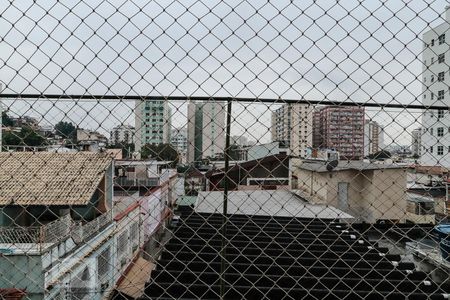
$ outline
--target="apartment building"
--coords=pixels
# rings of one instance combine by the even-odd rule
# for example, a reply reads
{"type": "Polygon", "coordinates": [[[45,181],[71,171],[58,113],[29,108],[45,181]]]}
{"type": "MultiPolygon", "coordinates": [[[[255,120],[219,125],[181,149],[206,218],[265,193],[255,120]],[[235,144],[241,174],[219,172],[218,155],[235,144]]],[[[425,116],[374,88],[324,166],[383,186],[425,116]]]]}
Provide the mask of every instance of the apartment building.
{"type": "Polygon", "coordinates": [[[364,155],[365,157],[369,155],[374,154],[383,149],[384,131],[382,127],[375,121],[366,119],[364,125],[364,155]]]}
{"type": "Polygon", "coordinates": [[[421,140],[422,132],[422,128],[416,128],[418,129],[414,129],[411,134],[412,137],[411,150],[413,156],[420,157],[422,152],[422,144],[421,140]]]}
{"type": "Polygon", "coordinates": [[[144,100],[146,101],[137,100],[135,108],[135,147],[138,153],[141,149],[144,144],[166,144],[170,142],[171,116],[171,110],[168,101],[161,99],[163,100],[144,100]]]}
{"type": "Polygon", "coordinates": [[[133,126],[124,124],[115,127],[111,130],[110,135],[110,144],[116,145],[119,144],[132,144],[134,141],[135,128],[133,126]]]}
{"type": "Polygon", "coordinates": [[[340,154],[340,159],[355,160],[364,158],[364,128],[365,112],[364,107],[336,106],[324,106],[314,112],[313,121],[313,148],[329,148],[337,150],[340,154]]]}
{"type": "Polygon", "coordinates": [[[187,151],[188,144],[187,133],[187,129],[188,128],[185,127],[181,128],[175,128],[171,130],[171,143],[179,153],[186,153],[187,151]]]}
{"type": "MultiPolygon", "coordinates": [[[[422,101],[424,105],[445,106],[450,106],[450,100],[449,88],[450,81],[449,68],[450,60],[449,56],[450,26],[450,13],[448,5],[445,12],[445,20],[439,25],[424,33],[422,38],[423,42],[423,47],[422,58],[423,62],[422,73],[423,78],[422,83],[422,101]]],[[[422,117],[423,129],[421,137],[422,146],[421,153],[421,164],[429,166],[440,165],[446,167],[450,167],[450,117],[447,110],[424,110],[422,117]]]]}
{"type": "Polygon", "coordinates": [[[286,104],[272,112],[272,120],[271,127],[272,141],[281,143],[290,149],[291,154],[297,156],[306,157],[308,148],[312,147],[313,131],[312,133],[313,117],[313,111],[312,106],[305,104],[286,104]]]}
{"type": "Polygon", "coordinates": [[[211,100],[212,101],[190,102],[188,105],[188,119],[187,136],[188,140],[187,155],[187,162],[191,162],[198,161],[204,158],[211,157],[215,157],[223,155],[225,146],[225,124],[226,108],[224,103],[211,100]]]}

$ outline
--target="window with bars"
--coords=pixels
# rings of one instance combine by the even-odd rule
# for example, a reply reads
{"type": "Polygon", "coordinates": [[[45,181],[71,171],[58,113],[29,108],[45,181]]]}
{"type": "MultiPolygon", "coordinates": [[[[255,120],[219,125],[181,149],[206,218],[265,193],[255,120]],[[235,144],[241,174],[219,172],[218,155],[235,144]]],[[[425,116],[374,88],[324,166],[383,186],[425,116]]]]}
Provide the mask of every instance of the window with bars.
{"type": "Polygon", "coordinates": [[[104,250],[103,250],[97,258],[97,271],[100,281],[103,283],[109,279],[109,277],[108,277],[112,264],[111,249],[112,248],[108,247],[104,250]]]}
{"type": "Polygon", "coordinates": [[[118,257],[122,257],[124,253],[126,253],[128,241],[128,231],[126,230],[124,230],[119,236],[117,240],[117,253],[118,257]]]}

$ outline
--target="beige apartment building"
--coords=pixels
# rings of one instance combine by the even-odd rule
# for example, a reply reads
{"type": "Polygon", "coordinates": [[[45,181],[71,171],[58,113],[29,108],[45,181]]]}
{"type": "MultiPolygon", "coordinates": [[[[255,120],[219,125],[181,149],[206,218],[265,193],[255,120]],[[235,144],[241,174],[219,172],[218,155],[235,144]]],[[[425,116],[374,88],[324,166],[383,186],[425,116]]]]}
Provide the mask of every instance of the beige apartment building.
{"type": "Polygon", "coordinates": [[[391,220],[397,222],[404,222],[406,218],[406,208],[407,202],[406,194],[407,168],[391,165],[368,163],[361,161],[340,161],[338,166],[332,170],[328,170],[324,162],[295,159],[291,161],[294,181],[293,188],[299,189],[310,202],[330,205],[342,210],[365,222],[373,223],[383,220],[391,220]]]}
{"type": "Polygon", "coordinates": [[[272,113],[272,120],[271,129],[272,141],[280,142],[290,149],[290,152],[292,156],[307,157],[308,149],[312,147],[312,141],[313,109],[311,105],[305,104],[285,104],[273,112],[272,113]]]}

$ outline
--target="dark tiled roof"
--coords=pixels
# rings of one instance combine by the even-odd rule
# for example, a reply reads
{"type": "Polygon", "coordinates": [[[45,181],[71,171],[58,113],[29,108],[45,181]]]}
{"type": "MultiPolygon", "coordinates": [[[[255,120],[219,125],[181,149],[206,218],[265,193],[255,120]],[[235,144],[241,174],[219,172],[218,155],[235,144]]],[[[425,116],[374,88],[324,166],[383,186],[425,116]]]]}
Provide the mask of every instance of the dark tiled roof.
{"type": "MultiPolygon", "coordinates": [[[[381,248],[344,224],[335,223],[331,220],[260,216],[232,215],[227,230],[228,246],[226,251],[225,299],[299,299],[303,298],[328,299],[355,299],[360,298],[381,299],[385,298],[402,299],[407,296],[411,299],[427,299],[434,296],[443,300],[443,291],[423,272],[415,271],[414,263],[401,263],[399,255],[389,255],[386,248],[381,248]]],[[[145,299],[219,299],[220,292],[221,240],[220,229],[222,218],[220,214],[193,213],[185,211],[174,231],[174,236],[165,247],[156,269],[152,273],[152,281],[146,286],[145,299]]]]}

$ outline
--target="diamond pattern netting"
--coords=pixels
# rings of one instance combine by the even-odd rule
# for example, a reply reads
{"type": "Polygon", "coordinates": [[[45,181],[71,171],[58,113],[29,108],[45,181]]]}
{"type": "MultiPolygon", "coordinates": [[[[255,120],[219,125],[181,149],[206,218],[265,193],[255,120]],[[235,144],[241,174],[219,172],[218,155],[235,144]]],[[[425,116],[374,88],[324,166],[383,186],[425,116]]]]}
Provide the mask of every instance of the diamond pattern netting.
{"type": "Polygon", "coordinates": [[[0,171],[0,296],[30,299],[154,299],[203,298],[207,299],[392,298],[442,298],[449,293],[449,240],[445,225],[448,221],[448,175],[450,164],[449,15],[445,1],[374,2],[348,1],[150,1],[0,1],[0,109],[2,113],[0,171]]]}

